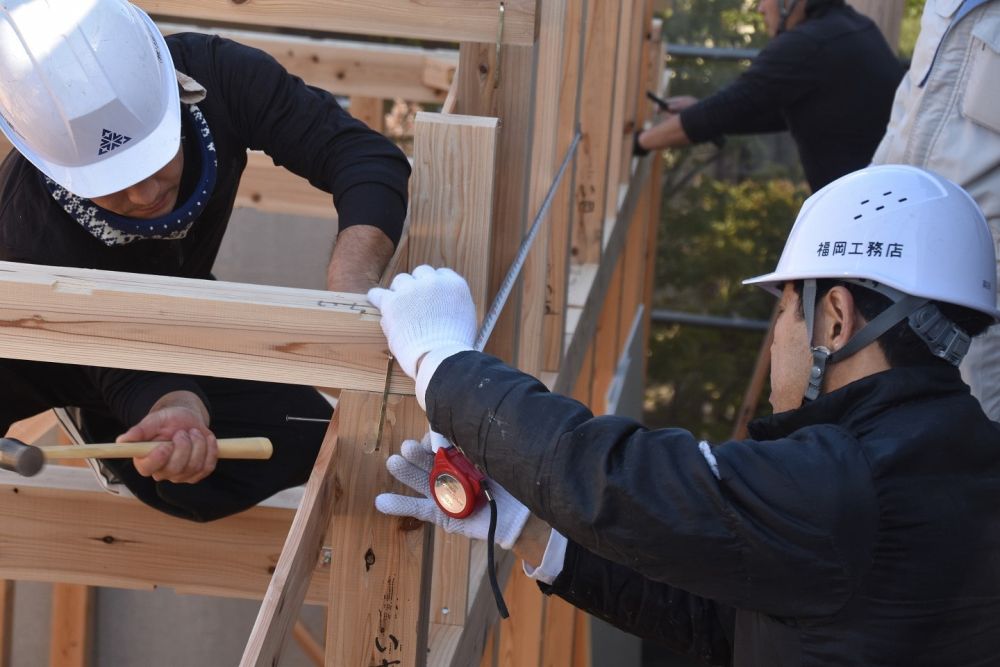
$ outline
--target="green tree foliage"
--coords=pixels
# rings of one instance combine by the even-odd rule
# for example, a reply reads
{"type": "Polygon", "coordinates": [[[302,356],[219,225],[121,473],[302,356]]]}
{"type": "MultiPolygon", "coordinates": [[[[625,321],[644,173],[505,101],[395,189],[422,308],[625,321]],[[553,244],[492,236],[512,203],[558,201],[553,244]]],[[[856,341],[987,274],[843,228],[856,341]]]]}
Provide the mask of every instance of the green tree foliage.
{"type": "MultiPolygon", "coordinates": [[[[794,147],[787,134],[758,137],[731,137],[723,152],[710,145],[668,152],[660,229],[653,307],[692,313],[768,320],[775,299],[760,290],[742,287],[741,279],[772,270],[800,205],[808,193],[794,147]]],[[[645,417],[650,426],[680,426],[717,443],[730,435],[763,340],[763,333],[680,325],[655,325],[651,334],[645,417]]],[[[755,3],[741,0],[669,0],[663,9],[668,43],[759,49],[767,40],[755,3]]],[[[702,97],[731,81],[747,67],[750,61],[674,57],[667,64],[674,73],[669,94],[702,97]]],[[[769,411],[765,399],[759,411],[769,411]]]]}
{"type": "MultiPolygon", "coordinates": [[[[698,177],[667,200],[659,234],[654,307],[721,316],[768,319],[775,299],[760,289],[741,286],[742,279],[772,270],[801,202],[808,193],[804,184],[780,178],[732,183],[713,178],[698,177]]],[[[701,437],[716,441],[728,438],[754,366],[763,334],[673,324],[654,326],[650,342],[649,380],[646,397],[647,421],[656,426],[683,426],[701,437]]]]}

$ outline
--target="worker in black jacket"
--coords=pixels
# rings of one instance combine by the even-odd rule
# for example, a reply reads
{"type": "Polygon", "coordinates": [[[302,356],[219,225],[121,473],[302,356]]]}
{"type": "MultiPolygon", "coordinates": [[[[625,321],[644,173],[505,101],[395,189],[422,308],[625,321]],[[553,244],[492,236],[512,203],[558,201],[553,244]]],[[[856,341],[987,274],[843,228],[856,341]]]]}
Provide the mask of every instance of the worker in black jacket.
{"type": "MultiPolygon", "coordinates": [[[[76,1],[1,0],[0,5],[0,126],[15,148],[0,167],[0,260],[208,279],[230,217],[249,149],[264,151],[276,162],[334,196],[340,229],[326,276],[329,290],[362,293],[378,282],[400,236],[407,205],[408,160],[391,142],[348,115],[328,92],[305,85],[265,53],[216,36],[186,33],[163,38],[144,12],[123,0],[76,1]]],[[[107,462],[136,496],[159,509],[189,519],[208,520],[244,509],[282,489],[305,482],[325,432],[325,423],[287,422],[288,415],[325,419],[331,416],[331,404],[310,387],[7,360],[0,361],[0,434],[13,422],[57,405],[82,407],[85,433],[91,441],[169,440],[173,442],[136,461],[107,462]],[[216,437],[269,436],[276,450],[271,461],[216,461],[216,437]]]]}
{"type": "Polygon", "coordinates": [[[887,127],[895,90],[905,72],[876,25],[840,0],[760,0],[758,8],[772,38],[754,59],[748,70],[727,86],[701,101],[689,96],[669,98],[671,112],[665,120],[636,136],[636,153],[709,141],[727,134],[754,134],[789,130],[796,143],[809,186],[815,191],[842,175],[867,166],[887,127]]]}
{"type": "MultiPolygon", "coordinates": [[[[425,267],[398,277],[390,290],[371,290],[391,347],[403,368],[415,368],[418,399],[426,405],[432,429],[457,445],[488,474],[499,505],[498,544],[514,547],[543,588],[633,633],[657,640],[712,665],[775,667],[845,665],[887,666],[996,665],[1000,657],[1000,426],[986,417],[956,369],[972,337],[996,321],[994,252],[988,227],[974,200],[951,182],[913,167],[883,165],[845,176],[807,200],[774,273],[747,281],[781,294],[770,360],[773,415],[753,423],[750,438],[711,446],[682,429],[649,430],[629,418],[593,416],[581,403],[548,392],[541,383],[472,348],[476,315],[464,281],[450,270],[425,267]]],[[[434,446],[409,441],[388,463],[391,472],[424,496],[379,495],[377,506],[386,513],[420,517],[471,537],[485,538],[485,508],[464,519],[447,518],[429,498],[428,475],[434,446]]]]}

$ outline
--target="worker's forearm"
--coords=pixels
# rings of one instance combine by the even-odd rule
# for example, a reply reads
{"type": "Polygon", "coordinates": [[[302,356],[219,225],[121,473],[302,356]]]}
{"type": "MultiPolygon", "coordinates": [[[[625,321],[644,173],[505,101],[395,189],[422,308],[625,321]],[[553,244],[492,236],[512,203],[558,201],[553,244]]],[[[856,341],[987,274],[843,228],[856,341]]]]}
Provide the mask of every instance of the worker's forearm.
{"type": "Polygon", "coordinates": [[[333,291],[364,293],[370,288],[376,286],[394,251],[393,243],[380,228],[367,225],[354,225],[340,231],[334,247],[327,273],[327,288],[333,291]]]}
{"type": "Polygon", "coordinates": [[[676,114],[669,117],[657,125],[642,132],[639,137],[639,145],[648,151],[652,151],[689,145],[691,142],[684,130],[680,120],[680,115],[676,114]]]}
{"type": "Polygon", "coordinates": [[[512,550],[516,556],[533,568],[537,568],[541,564],[549,539],[551,528],[546,522],[532,514],[525,525],[512,550]]]}

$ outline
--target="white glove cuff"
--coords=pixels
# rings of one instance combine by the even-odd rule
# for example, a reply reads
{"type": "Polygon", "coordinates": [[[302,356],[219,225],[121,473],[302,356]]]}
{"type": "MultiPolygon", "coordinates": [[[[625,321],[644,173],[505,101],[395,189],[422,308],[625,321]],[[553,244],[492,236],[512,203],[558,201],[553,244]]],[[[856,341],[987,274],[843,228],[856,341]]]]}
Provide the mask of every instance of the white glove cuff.
{"type": "Polygon", "coordinates": [[[425,393],[430,382],[439,365],[447,358],[461,352],[471,350],[470,346],[458,343],[454,343],[433,350],[427,354],[419,364],[419,368],[415,379],[416,383],[416,397],[420,406],[426,411],[425,393]]]}
{"type": "Polygon", "coordinates": [[[498,506],[498,511],[503,512],[498,523],[495,539],[496,544],[506,550],[511,550],[519,537],[530,515],[530,510],[524,505],[517,501],[509,504],[513,506],[509,508],[505,504],[502,508],[498,506]]]}

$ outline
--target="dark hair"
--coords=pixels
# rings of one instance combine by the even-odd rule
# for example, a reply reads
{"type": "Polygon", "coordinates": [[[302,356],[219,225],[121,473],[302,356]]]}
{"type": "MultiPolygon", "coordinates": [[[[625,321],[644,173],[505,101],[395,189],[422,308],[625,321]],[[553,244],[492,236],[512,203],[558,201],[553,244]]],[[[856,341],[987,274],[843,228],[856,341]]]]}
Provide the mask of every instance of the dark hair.
{"type": "MultiPolygon", "coordinates": [[[[947,361],[934,355],[926,344],[909,326],[905,318],[876,339],[891,367],[922,366],[940,364],[950,365],[947,361]]],[[[853,283],[830,279],[818,279],[816,298],[817,302],[834,286],[843,286],[851,293],[857,311],[868,323],[893,303],[889,298],[880,293],[853,283]]],[[[946,317],[972,337],[979,335],[995,322],[991,316],[966,307],[936,301],[932,301],[946,317]]],[[[803,283],[796,280],[793,287],[800,297],[798,315],[804,318],[803,305],[801,300],[803,283]]]]}

